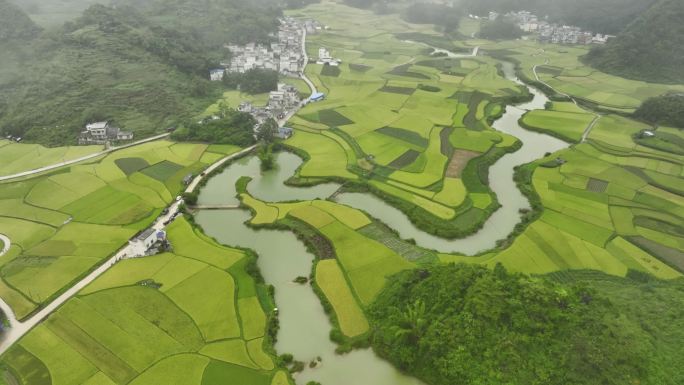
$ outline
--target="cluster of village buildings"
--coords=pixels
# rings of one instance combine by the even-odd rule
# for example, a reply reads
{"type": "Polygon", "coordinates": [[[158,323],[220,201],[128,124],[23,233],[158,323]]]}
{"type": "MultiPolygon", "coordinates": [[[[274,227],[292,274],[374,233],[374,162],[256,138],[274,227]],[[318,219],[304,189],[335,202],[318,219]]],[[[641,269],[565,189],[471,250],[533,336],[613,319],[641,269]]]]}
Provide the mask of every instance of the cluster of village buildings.
{"type": "Polygon", "coordinates": [[[81,145],[104,144],[114,141],[125,141],[132,140],[134,136],[133,132],[124,131],[117,127],[111,125],[110,122],[102,121],[104,122],[97,122],[86,124],[85,129],[79,134],[78,143],[81,145]]]}
{"type": "Polygon", "coordinates": [[[278,40],[267,45],[254,43],[243,45],[225,45],[232,53],[230,61],[221,63],[221,68],[210,70],[210,80],[215,81],[222,80],[225,73],[242,73],[254,69],[261,69],[277,71],[286,76],[300,76],[306,64],[306,56],[303,50],[304,31],[309,34],[316,33],[326,27],[313,20],[300,21],[290,17],[280,18],[280,26],[278,32],[272,36],[278,40]]]}
{"type": "Polygon", "coordinates": [[[511,20],[524,32],[537,34],[538,41],[541,43],[584,45],[591,44],[605,44],[614,35],[594,34],[589,31],[584,31],[579,27],[575,26],[559,25],[554,23],[550,23],[527,11],[521,11],[517,12],[510,12],[502,16],[495,12],[489,12],[489,20],[496,20],[501,17],[511,20]]]}
{"type": "MultiPolygon", "coordinates": [[[[314,34],[328,28],[313,20],[306,20],[302,21],[289,17],[285,17],[280,20],[280,25],[277,35],[272,36],[278,40],[267,46],[262,44],[252,43],[240,46],[236,45],[228,45],[232,55],[230,62],[221,63],[222,68],[215,69],[210,72],[210,80],[215,81],[222,80],[226,73],[242,73],[254,69],[263,69],[277,71],[283,76],[302,77],[308,58],[305,53],[304,39],[306,34],[314,34]]],[[[276,90],[269,93],[268,101],[265,106],[256,106],[249,102],[243,102],[237,107],[238,111],[251,114],[257,122],[255,132],[259,130],[260,126],[269,119],[279,121],[298,108],[305,102],[323,100],[324,94],[318,92],[305,101],[300,98],[299,91],[294,85],[279,83],[276,90]]],[[[323,47],[319,49],[317,64],[339,66],[341,60],[335,59],[327,49],[323,47]]],[[[285,139],[292,135],[292,130],[286,127],[280,127],[276,136],[285,139]]]]}
{"type": "MultiPolygon", "coordinates": [[[[270,92],[268,101],[265,106],[256,106],[249,102],[243,102],[238,107],[238,111],[251,114],[257,122],[255,129],[256,132],[262,124],[271,118],[277,121],[284,119],[289,113],[299,108],[302,102],[297,87],[279,82],[277,90],[270,92]]],[[[286,128],[280,127],[276,136],[285,139],[289,138],[292,134],[292,130],[286,128]]]]}

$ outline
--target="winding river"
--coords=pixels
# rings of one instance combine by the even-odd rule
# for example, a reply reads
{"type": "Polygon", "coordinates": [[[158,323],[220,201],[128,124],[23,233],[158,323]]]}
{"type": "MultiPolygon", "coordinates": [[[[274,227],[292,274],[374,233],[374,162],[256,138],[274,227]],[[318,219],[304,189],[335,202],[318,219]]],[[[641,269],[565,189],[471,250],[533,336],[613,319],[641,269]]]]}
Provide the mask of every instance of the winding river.
{"type": "MultiPolygon", "coordinates": [[[[379,358],[369,349],[357,350],[345,355],[335,355],[335,345],[328,337],[331,325],[318,299],[310,287],[291,283],[298,276],[307,276],[311,271],[314,257],[292,233],[273,230],[254,230],[243,223],[250,218],[250,212],[243,210],[201,210],[195,218],[207,234],[226,244],[254,249],[259,255],[259,265],[266,281],[275,286],[281,328],[275,348],[280,353],[291,352],[296,359],[307,362],[322,357],[322,365],[314,369],[307,368],[295,378],[302,385],[310,381],[317,381],[327,385],[369,384],[376,385],[419,385],[420,381],[402,374],[387,362],[379,358]]],[[[529,203],[513,182],[514,167],[543,157],[545,153],[567,148],[568,144],[550,136],[525,130],[518,125],[518,120],[527,110],[543,108],[548,99],[539,91],[531,89],[534,100],[517,106],[508,106],[505,114],[493,126],[498,130],[517,137],[523,142],[523,147],[515,153],[506,155],[490,168],[490,186],[503,206],[489,218],[482,229],[473,235],[458,240],[446,240],[426,233],[415,227],[403,213],[371,194],[345,193],[337,195],[337,201],[362,210],[383,221],[399,232],[401,238],[413,238],[418,245],[444,252],[455,252],[472,255],[494,247],[497,240],[505,238],[520,220],[519,209],[529,208],[529,203]]],[[[253,156],[238,160],[208,182],[199,196],[199,205],[237,204],[235,183],[242,175],[254,178],[247,189],[256,198],[267,201],[326,199],[337,190],[339,185],[331,183],[305,188],[290,187],[283,184],[303,162],[300,158],[290,153],[278,153],[277,158],[278,169],[264,173],[260,172],[258,159],[253,156]]],[[[509,79],[522,84],[515,76],[514,69],[510,63],[503,63],[504,74],[509,79]]]]}

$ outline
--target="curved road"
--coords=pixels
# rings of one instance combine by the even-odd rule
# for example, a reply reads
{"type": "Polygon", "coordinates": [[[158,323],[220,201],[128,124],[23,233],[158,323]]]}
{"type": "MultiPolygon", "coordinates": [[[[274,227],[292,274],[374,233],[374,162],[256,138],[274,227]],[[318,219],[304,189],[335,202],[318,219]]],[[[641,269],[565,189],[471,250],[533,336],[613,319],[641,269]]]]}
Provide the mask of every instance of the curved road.
{"type": "MultiPolygon", "coordinates": [[[[6,315],[10,325],[9,329],[4,331],[0,340],[0,355],[8,349],[23,336],[68,300],[122,259],[130,258],[136,251],[131,244],[127,244],[105,262],[46,306],[41,309],[25,321],[18,321],[11,307],[0,297],[0,308],[6,315]]],[[[169,133],[157,136],[76,159],[13,175],[0,177],[0,181],[34,174],[54,169],[97,157],[114,151],[167,137],[169,133]]],[[[205,177],[229,161],[244,155],[255,149],[257,145],[253,145],[238,152],[227,156],[209,166],[188,185],[185,192],[189,193],[194,191],[205,177]]],[[[168,206],[168,214],[159,217],[149,228],[157,230],[164,230],[166,221],[171,221],[179,211],[180,201],[175,201],[168,206]]],[[[0,233],[0,238],[3,242],[4,246],[0,256],[4,255],[9,249],[11,243],[9,238],[0,233]]],[[[311,88],[312,94],[316,92],[316,87],[304,73],[300,76],[311,88]]],[[[298,109],[294,109],[278,122],[281,126],[299,110],[298,109]]],[[[303,31],[302,46],[306,63],[308,63],[305,46],[306,42],[306,30],[303,31]]]]}

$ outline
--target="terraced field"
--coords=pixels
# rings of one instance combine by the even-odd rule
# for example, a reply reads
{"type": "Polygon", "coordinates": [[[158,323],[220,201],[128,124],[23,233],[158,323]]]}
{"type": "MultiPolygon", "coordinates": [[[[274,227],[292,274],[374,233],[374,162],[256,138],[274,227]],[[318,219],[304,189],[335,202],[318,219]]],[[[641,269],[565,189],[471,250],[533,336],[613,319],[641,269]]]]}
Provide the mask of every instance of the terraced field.
{"type": "MultiPolygon", "coordinates": [[[[295,12],[328,24],[332,29],[309,37],[307,48],[312,58],[323,45],[344,62],[338,69],[310,64],[307,74],[327,98],[310,104],[288,122],[297,132],[284,143],[306,159],[291,182],[340,181],[341,191],[373,192],[409,217],[420,229],[450,236],[473,232],[499,205],[489,186],[488,167],[504,154],[517,148],[518,140],[489,126],[513,100],[523,100],[527,91],[500,75],[495,57],[432,57],[418,40],[458,50],[481,45],[482,51],[518,60],[520,75],[535,80],[534,65],[541,80],[558,91],[579,99],[583,108],[571,102],[555,102],[526,114],[520,121],[524,127],[564,138],[571,147],[519,168],[516,180],[530,198],[533,211],[522,210],[516,233],[488,252],[471,257],[421,247],[406,237],[400,240],[390,223],[382,223],[365,212],[327,200],[266,202],[241,190],[240,202],[253,211],[249,225],[293,228],[319,255],[311,272],[312,284],[330,310],[336,342],[362,341],[371,329],[365,312],[394,273],[431,264],[461,262],[492,266],[501,262],[508,270],[565,277],[569,270],[600,271],[617,277],[636,271],[662,279],[676,279],[684,273],[684,134],[675,128],[650,126],[610,111],[629,112],[647,97],[684,87],[650,84],[617,78],[586,68],[579,60],[585,48],[546,46],[527,41],[492,42],[480,40],[451,41],[434,32],[433,27],[407,24],[396,15],[381,16],[326,1],[295,12]],[[640,134],[646,129],[656,132],[650,139],[640,134]]],[[[275,305],[268,288],[256,276],[251,253],[220,245],[180,217],[167,228],[172,249],[156,256],[120,261],[24,337],[0,358],[19,385],[146,385],[150,384],[209,385],[232,383],[284,385],[293,381],[275,358],[270,323],[275,305]]],[[[26,317],[118,250],[138,231],[147,227],[180,191],[183,177],[239,149],[234,147],[157,141],[119,151],[94,161],[0,185],[0,232],[11,238],[11,249],[0,257],[0,295],[20,318],[26,317]]],[[[0,174],[35,167],[91,149],[48,149],[0,142],[0,174]]],[[[244,99],[245,95],[228,91],[222,100],[207,109],[206,116],[244,99]]],[[[475,33],[479,27],[471,22],[461,25],[461,33],[475,33]]],[[[255,95],[251,100],[261,102],[265,95],[255,95]]],[[[327,322],[323,316],[306,322],[327,322]]]]}
{"type": "Polygon", "coordinates": [[[207,385],[237,382],[260,385],[287,384],[286,375],[275,368],[265,335],[267,318],[274,306],[264,287],[245,271],[245,263],[249,257],[241,251],[220,246],[198,233],[183,219],[178,219],[169,227],[168,236],[174,251],[150,257],[122,261],[95,281],[12,347],[3,357],[3,362],[23,384],[86,384],[90,385],[129,384],[152,384],[207,385]]]}
{"type": "Polygon", "coordinates": [[[580,61],[580,57],[586,54],[589,48],[582,46],[554,45],[550,44],[544,45],[531,41],[516,41],[492,42],[477,40],[465,42],[465,45],[480,45],[482,50],[489,51],[498,51],[497,55],[503,55],[521,63],[522,75],[528,79],[536,80],[533,70],[534,65],[539,65],[537,74],[541,80],[559,92],[564,93],[604,109],[628,113],[633,111],[645,100],[651,97],[657,96],[669,91],[680,92],[684,91],[684,85],[674,85],[656,84],[626,79],[604,73],[585,65],[580,61]]]}
{"type": "Polygon", "coordinates": [[[12,241],[12,246],[7,254],[0,258],[0,294],[14,310],[19,319],[23,318],[88,272],[120,248],[137,232],[147,227],[161,211],[181,190],[183,178],[190,173],[194,173],[236,149],[232,147],[219,147],[196,144],[176,144],[165,141],[157,141],[115,152],[98,161],[76,165],[53,172],[15,182],[0,184],[0,228],[12,241]]]}
{"type": "Polygon", "coordinates": [[[526,113],[520,123],[523,127],[532,130],[550,134],[572,143],[576,143],[581,141],[584,131],[589,127],[596,116],[575,106],[573,103],[567,102],[563,103],[553,103],[550,109],[544,110],[534,110],[526,113]]]}
{"type": "MultiPolygon", "coordinates": [[[[526,91],[500,76],[494,60],[484,57],[449,58],[429,56],[422,45],[404,41],[400,32],[433,33],[423,26],[405,24],[396,15],[379,17],[357,9],[328,3],[307,7],[307,15],[330,25],[330,32],[308,36],[307,47],[310,57],[315,57],[319,47],[325,47],[344,62],[333,75],[324,66],[309,65],[306,73],[326,96],[324,101],[310,104],[289,122],[297,131],[287,144],[308,154],[309,160],[297,174],[301,179],[334,178],[348,180],[370,177],[365,186],[378,194],[392,197],[402,210],[413,217],[420,216],[446,222],[453,220],[458,213],[472,209],[474,199],[471,195],[477,183],[461,175],[444,175],[457,150],[475,151],[472,164],[482,162],[484,153],[511,150],[516,141],[492,129],[489,124],[492,118],[501,114],[501,101],[526,97],[526,91]]],[[[489,203],[479,208],[476,222],[482,221],[496,206],[494,198],[489,203]]]]}

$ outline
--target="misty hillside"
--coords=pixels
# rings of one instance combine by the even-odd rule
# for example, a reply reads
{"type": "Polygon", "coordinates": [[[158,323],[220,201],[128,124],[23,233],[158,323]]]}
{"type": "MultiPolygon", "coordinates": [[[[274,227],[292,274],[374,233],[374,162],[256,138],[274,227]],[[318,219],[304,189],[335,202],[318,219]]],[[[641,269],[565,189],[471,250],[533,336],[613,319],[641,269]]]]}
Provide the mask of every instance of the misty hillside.
{"type": "Polygon", "coordinates": [[[511,11],[526,10],[531,11],[542,17],[548,16],[550,21],[577,26],[599,33],[617,33],[648,8],[655,0],[577,0],[573,1],[559,0],[460,0],[460,5],[470,13],[485,15],[490,11],[506,12],[511,11]]]}
{"type": "MultiPolygon", "coordinates": [[[[72,143],[86,121],[97,119],[110,119],[127,129],[143,135],[174,125],[197,114],[218,97],[221,89],[207,80],[208,69],[227,56],[226,50],[211,45],[198,33],[189,30],[181,32],[177,28],[163,26],[131,7],[119,6],[115,9],[100,5],[89,7],[81,17],[50,33],[33,40],[30,44],[0,44],[0,117],[0,133],[21,136],[29,140],[49,145],[72,143]]],[[[260,28],[252,24],[253,18],[245,17],[249,28],[260,28]]],[[[253,34],[261,36],[271,31],[256,30],[253,34]]],[[[235,20],[232,28],[240,29],[241,21],[235,20]]],[[[195,23],[209,31],[210,24],[195,23]]],[[[224,34],[226,40],[232,37],[224,34]]]]}
{"type": "Polygon", "coordinates": [[[605,72],[629,78],[662,83],[684,83],[684,46],[681,42],[684,38],[684,1],[678,0],[664,0],[651,8],[631,24],[616,38],[611,41],[605,46],[596,48],[590,52],[586,59],[589,64],[605,72]]]}
{"type": "MultiPolygon", "coordinates": [[[[618,33],[653,4],[656,0],[577,0],[573,1],[561,0],[454,0],[452,9],[456,10],[461,14],[472,14],[486,16],[491,11],[502,13],[525,10],[530,11],[542,17],[548,17],[548,21],[564,24],[575,25],[595,32],[613,34],[618,33]]],[[[417,4],[424,9],[440,9],[440,3],[423,0],[405,1],[373,0],[343,0],[345,4],[356,7],[375,10],[378,14],[383,10],[392,9],[398,12],[398,4],[406,5],[412,3],[417,4]]],[[[441,4],[442,9],[448,9],[441,4]]]]}
{"type": "Polygon", "coordinates": [[[481,15],[485,15],[490,11],[504,12],[525,10],[530,11],[542,17],[548,16],[549,21],[565,24],[574,25],[599,33],[618,33],[628,24],[651,5],[656,0],[577,0],[573,1],[559,0],[460,0],[460,5],[470,13],[481,15]]]}
{"type": "Polygon", "coordinates": [[[0,41],[16,38],[28,38],[33,37],[41,30],[20,8],[6,0],[0,0],[0,41]]]}

